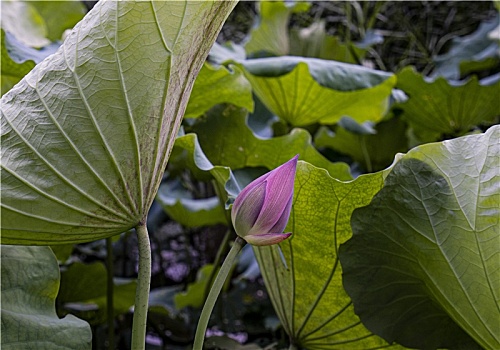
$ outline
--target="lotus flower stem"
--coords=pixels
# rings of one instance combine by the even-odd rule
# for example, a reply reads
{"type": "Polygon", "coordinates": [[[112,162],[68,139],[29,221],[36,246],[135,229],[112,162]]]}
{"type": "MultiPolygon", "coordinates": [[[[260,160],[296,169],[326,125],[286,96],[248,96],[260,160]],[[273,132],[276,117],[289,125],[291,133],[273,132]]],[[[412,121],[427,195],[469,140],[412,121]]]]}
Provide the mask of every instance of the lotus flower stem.
{"type": "MultiPolygon", "coordinates": [[[[234,263],[238,254],[246,243],[241,237],[237,237],[226,258],[224,261],[207,298],[201,313],[194,340],[193,350],[202,350],[204,338],[210,317],[216,301],[234,263]]],[[[217,266],[213,267],[217,269],[217,266]]]]}
{"type": "Polygon", "coordinates": [[[220,264],[221,261],[224,253],[225,253],[229,240],[232,230],[228,229],[225,234],[217,252],[213,265],[214,265],[214,267],[210,273],[207,284],[205,288],[204,297],[204,304],[206,301],[213,281],[217,272],[217,268],[220,264]]]}
{"type": "Polygon", "coordinates": [[[133,319],[131,348],[135,350],[144,350],[145,346],[146,324],[147,320],[148,304],[150,287],[151,273],[151,251],[149,237],[146,225],[146,220],[145,220],[135,228],[138,237],[139,259],[139,266],[136,293],[133,319]]]}
{"type": "Polygon", "coordinates": [[[108,332],[108,345],[109,349],[114,349],[114,334],[115,330],[114,325],[114,302],[113,298],[114,294],[114,283],[113,278],[114,276],[113,261],[112,238],[106,238],[106,246],[107,254],[106,258],[107,278],[107,304],[108,332]]]}

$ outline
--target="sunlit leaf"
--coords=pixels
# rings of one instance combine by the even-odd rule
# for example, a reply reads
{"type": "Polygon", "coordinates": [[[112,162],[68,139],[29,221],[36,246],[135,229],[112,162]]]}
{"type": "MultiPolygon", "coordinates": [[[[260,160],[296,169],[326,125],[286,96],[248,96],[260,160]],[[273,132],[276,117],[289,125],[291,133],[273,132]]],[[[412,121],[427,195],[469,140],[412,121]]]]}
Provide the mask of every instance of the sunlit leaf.
{"type": "Polygon", "coordinates": [[[294,199],[292,213],[285,232],[292,232],[291,238],[278,245],[255,248],[255,252],[274,307],[284,328],[296,346],[309,349],[374,349],[385,347],[387,343],[366,329],[355,314],[352,304],[342,285],[342,272],[337,253],[339,245],[351,237],[350,217],[353,210],[368,204],[372,198],[383,185],[384,172],[361,176],[350,182],[341,182],[331,177],[324,169],[320,169],[304,162],[299,162],[296,177],[294,199]]]}
{"type": "Polygon", "coordinates": [[[47,350],[58,349],[91,349],[91,330],[87,323],[71,315],[65,316],[62,320],[56,315],[55,302],[59,287],[59,267],[56,259],[49,247],[24,247],[3,245],[1,249],[1,346],[2,350],[37,349],[47,350]]]}
{"type": "Polygon", "coordinates": [[[289,52],[289,45],[288,24],[290,16],[294,13],[307,11],[311,4],[304,1],[284,2],[286,1],[262,1],[258,3],[259,13],[257,17],[257,22],[252,29],[249,35],[250,37],[245,44],[245,49],[247,53],[265,53],[275,55],[287,55],[289,52]]]}
{"type": "Polygon", "coordinates": [[[235,67],[232,72],[224,67],[216,68],[206,63],[200,71],[196,79],[184,117],[187,118],[193,118],[198,117],[215,105],[222,103],[230,103],[236,106],[243,107],[250,111],[253,111],[254,105],[251,86],[239,69],[235,67]]]}
{"type": "Polygon", "coordinates": [[[343,180],[352,179],[348,167],[345,163],[332,163],[325,158],[312,146],[310,134],[306,130],[297,128],[292,130],[288,135],[266,139],[255,136],[246,123],[247,111],[229,106],[221,106],[210,111],[206,117],[193,126],[192,131],[196,133],[202,150],[214,165],[224,165],[234,169],[262,166],[272,169],[299,154],[301,159],[328,170],[334,176],[343,180]]]}
{"type": "Polygon", "coordinates": [[[340,254],[344,275],[344,286],[354,302],[355,310],[367,328],[389,341],[395,341],[412,348],[477,348],[470,336],[485,349],[500,349],[500,174],[500,126],[494,126],[484,134],[467,136],[440,143],[424,145],[413,149],[398,162],[386,179],[384,186],[368,206],[354,211],[352,218],[353,237],[341,247],[340,254]]]}
{"type": "Polygon", "coordinates": [[[373,70],[363,67],[334,61],[286,56],[280,57],[246,60],[236,63],[244,69],[246,77],[250,82],[255,93],[270,110],[294,126],[302,126],[316,123],[327,124],[334,124],[344,116],[350,116],[358,122],[381,120],[387,109],[389,96],[396,82],[396,77],[389,73],[373,70]]]}
{"type": "Polygon", "coordinates": [[[2,242],[20,244],[55,244],[91,241],[121,233],[143,222],[157,190],[196,75],[224,20],[235,4],[229,1],[203,2],[113,2],[103,1],[98,3],[74,29],[57,52],[39,64],[1,100],[2,165],[2,242]]]}
{"type": "Polygon", "coordinates": [[[409,97],[408,101],[398,106],[404,111],[403,117],[414,129],[416,135],[424,139],[433,138],[426,135],[434,135],[434,140],[442,134],[453,135],[460,135],[466,132],[471,128],[482,123],[491,121],[500,114],[500,104],[494,96],[500,96],[500,80],[487,85],[482,83],[474,76],[465,82],[451,84],[445,78],[427,79],[408,66],[399,73],[397,87],[403,90],[409,97]]]}

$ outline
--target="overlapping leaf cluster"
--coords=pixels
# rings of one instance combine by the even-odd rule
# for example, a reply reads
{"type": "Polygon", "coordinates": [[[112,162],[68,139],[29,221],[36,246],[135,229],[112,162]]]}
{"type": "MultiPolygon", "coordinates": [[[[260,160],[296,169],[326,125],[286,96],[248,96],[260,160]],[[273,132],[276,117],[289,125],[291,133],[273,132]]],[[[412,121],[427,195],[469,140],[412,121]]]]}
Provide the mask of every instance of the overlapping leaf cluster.
{"type": "MultiPolygon", "coordinates": [[[[253,249],[277,316],[292,345],[308,349],[436,348],[499,348],[500,272],[500,200],[500,130],[498,126],[500,83],[499,76],[459,80],[462,73],[491,68],[497,58],[498,42],[487,38],[499,18],[480,27],[475,35],[455,42],[451,50],[461,54],[437,56],[433,78],[423,76],[410,66],[394,74],[361,66],[369,48],[380,39],[348,44],[326,33],[324,21],[302,29],[288,29],[291,15],[309,10],[308,3],[261,2],[257,21],[243,46],[232,43],[216,44],[197,77],[184,116],[183,126],[175,142],[158,194],[148,192],[164,171],[155,165],[154,174],[139,171],[150,161],[157,165],[144,150],[159,147],[147,125],[159,115],[157,110],[143,119],[147,131],[134,137],[134,129],[118,133],[119,121],[102,129],[103,139],[112,142],[119,157],[109,162],[97,156],[103,171],[87,178],[97,183],[85,191],[64,189],[64,178],[82,179],[78,166],[59,169],[59,186],[72,201],[67,207],[101,219],[104,214],[93,207],[100,186],[115,194],[100,206],[108,210],[106,226],[88,219],[78,225],[62,210],[45,230],[25,222],[24,230],[51,240],[56,226],[71,227],[56,233],[71,243],[98,238],[129,229],[147,208],[141,205],[154,197],[169,217],[188,229],[229,223],[228,208],[235,196],[254,178],[299,154],[293,209],[287,228],[294,236],[278,246],[253,249]],[[196,182],[214,190],[202,197],[188,185],[196,182]],[[140,161],[126,161],[131,149],[140,161]],[[79,195],[87,201],[79,208],[79,195]]],[[[210,264],[199,270],[197,280],[186,288],[153,289],[150,317],[175,320],[180,307],[200,308],[216,269],[210,264]]],[[[77,296],[70,288],[82,273],[103,278],[102,265],[74,266],[63,273],[60,301],[74,307],[73,312],[96,324],[103,321],[104,291],[100,289],[77,296]],[[88,305],[95,306],[96,312],[83,314],[88,305]]],[[[144,104],[160,105],[161,95],[148,99],[146,82],[130,76],[130,83],[118,87],[127,97],[119,107],[149,113],[144,104]]],[[[17,59],[2,46],[2,56],[18,66],[1,72],[14,82],[32,68],[34,62],[17,59]]],[[[130,283],[117,283],[115,314],[124,313],[130,305],[130,283]]],[[[87,109],[88,113],[99,112],[101,102],[111,100],[105,89],[87,109]]],[[[161,69],[183,66],[180,59],[158,69],[142,76],[157,81],[161,69]]],[[[83,143],[72,145],[83,161],[87,160],[85,138],[69,137],[83,143]]],[[[35,191],[51,199],[44,179],[33,178],[35,191]]],[[[150,37],[151,59],[162,57],[163,47],[150,37]]],[[[125,63],[134,49],[125,45],[121,51],[125,63]]],[[[71,155],[62,151],[57,160],[65,165],[71,155]]],[[[187,102],[184,90],[173,100],[187,102]]],[[[23,167],[7,169],[14,178],[23,167]]],[[[8,242],[21,243],[9,232],[8,242]]],[[[96,76],[110,72],[94,68],[96,76]]],[[[36,154],[44,154],[39,146],[32,146],[36,154]]],[[[104,49],[112,45],[101,37],[104,49]]],[[[26,208],[5,208],[18,213],[26,208]]],[[[12,232],[15,220],[7,218],[12,232]]],[[[174,76],[170,86],[178,87],[174,76]]],[[[53,104],[64,108],[60,99],[53,104]]]]}

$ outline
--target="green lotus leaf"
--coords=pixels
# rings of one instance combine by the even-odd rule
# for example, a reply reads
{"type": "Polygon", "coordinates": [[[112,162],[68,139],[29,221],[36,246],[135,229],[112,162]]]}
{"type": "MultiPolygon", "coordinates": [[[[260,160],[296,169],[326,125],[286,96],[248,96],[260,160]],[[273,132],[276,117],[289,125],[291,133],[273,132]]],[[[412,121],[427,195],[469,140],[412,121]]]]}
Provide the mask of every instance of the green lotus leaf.
{"type": "Polygon", "coordinates": [[[398,105],[404,112],[403,117],[414,130],[416,135],[425,141],[437,139],[443,134],[460,136],[476,125],[491,122],[496,116],[500,115],[500,105],[497,98],[500,93],[500,79],[488,85],[484,84],[474,76],[466,82],[452,84],[442,77],[438,77],[432,80],[425,78],[412,68],[408,67],[398,73],[398,82],[397,86],[410,96],[405,103],[398,105]]]}
{"type": "Polygon", "coordinates": [[[49,247],[27,247],[3,245],[1,249],[1,294],[2,298],[1,311],[1,346],[3,350],[35,349],[45,350],[60,349],[76,350],[91,349],[91,329],[87,323],[70,314],[62,319],[57,316],[55,308],[55,302],[59,287],[59,267],[56,259],[49,247]]]}
{"type": "Polygon", "coordinates": [[[286,1],[263,1],[258,3],[258,9],[259,13],[256,19],[256,23],[252,29],[245,44],[245,49],[248,54],[265,52],[274,55],[287,55],[289,52],[290,41],[288,33],[288,28],[290,16],[294,13],[304,12],[309,9],[310,4],[304,1],[284,2],[286,1]]]}
{"type": "Polygon", "coordinates": [[[344,163],[332,163],[325,158],[313,147],[310,134],[306,130],[297,128],[292,130],[289,134],[283,136],[264,139],[257,137],[246,124],[247,111],[243,109],[238,109],[231,106],[219,106],[210,111],[205,118],[193,126],[192,131],[197,134],[201,148],[213,164],[227,166],[234,169],[263,166],[271,170],[290,159],[297,154],[301,154],[299,158],[326,169],[334,176],[343,180],[352,180],[348,166],[344,163]]]}
{"type": "Polygon", "coordinates": [[[254,105],[251,86],[239,69],[235,67],[233,71],[231,72],[223,66],[216,68],[208,64],[204,64],[197,77],[184,116],[186,118],[194,118],[198,117],[215,105],[223,103],[230,103],[236,106],[243,107],[250,111],[253,111],[254,105]]]}
{"type": "Polygon", "coordinates": [[[439,143],[425,145],[415,148],[400,159],[386,179],[384,186],[368,206],[355,210],[351,220],[353,237],[339,249],[343,271],[344,287],[353,300],[355,310],[367,328],[389,341],[395,341],[412,348],[453,348],[478,349],[472,338],[484,349],[500,349],[500,191],[500,126],[493,126],[483,134],[466,136],[439,143]]]}
{"type": "Polygon", "coordinates": [[[332,163],[322,156],[311,144],[311,135],[304,129],[295,129],[288,135],[266,139],[258,138],[246,124],[246,120],[248,112],[244,109],[231,106],[216,106],[205,117],[199,119],[192,129],[197,133],[189,133],[176,139],[169,165],[169,171],[172,175],[188,168],[196,179],[207,181],[213,179],[222,186],[220,195],[226,195],[234,198],[248,182],[249,179],[238,176],[230,170],[260,168],[273,169],[287,161],[297,154],[303,159],[327,170],[334,177],[346,181],[353,180],[348,165],[340,162],[332,163]]]}
{"type": "Polygon", "coordinates": [[[202,64],[223,22],[236,3],[228,1],[202,2],[104,2],[98,3],[70,33],[58,51],[39,64],[20,82],[1,98],[2,170],[1,174],[2,242],[9,244],[57,244],[90,241],[107,237],[126,231],[144,220],[158,187],[196,75],[202,64]]]}
{"type": "Polygon", "coordinates": [[[310,58],[290,57],[278,57],[246,60],[235,63],[242,68],[255,93],[268,109],[289,123],[295,126],[303,126],[316,123],[327,124],[333,124],[337,122],[344,116],[350,116],[358,122],[372,121],[376,122],[382,119],[387,110],[389,97],[396,82],[396,77],[389,73],[373,70],[363,67],[339,62],[310,58]]]}
{"type": "Polygon", "coordinates": [[[350,221],[351,214],[354,209],[367,205],[382,186],[385,172],[363,175],[351,182],[342,182],[333,178],[323,169],[317,168],[305,162],[299,161],[296,174],[294,199],[292,212],[285,232],[292,232],[292,237],[277,245],[262,247],[253,247],[273,305],[284,328],[295,346],[307,349],[375,349],[388,347],[386,342],[366,329],[354,312],[352,302],[342,286],[342,269],[338,257],[338,247],[351,237],[350,221]]]}

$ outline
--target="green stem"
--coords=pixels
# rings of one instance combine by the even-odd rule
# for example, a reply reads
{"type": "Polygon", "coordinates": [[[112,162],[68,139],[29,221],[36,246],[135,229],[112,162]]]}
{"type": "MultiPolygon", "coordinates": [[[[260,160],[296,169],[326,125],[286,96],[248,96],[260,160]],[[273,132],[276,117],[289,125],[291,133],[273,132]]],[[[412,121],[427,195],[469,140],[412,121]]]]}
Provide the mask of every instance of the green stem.
{"type": "Polygon", "coordinates": [[[210,317],[216,301],[233,265],[238,254],[246,242],[241,237],[237,237],[226,258],[224,261],[211,289],[203,308],[196,331],[193,350],[202,350],[204,338],[210,317]]]}
{"type": "Polygon", "coordinates": [[[106,238],[106,245],[107,255],[106,259],[107,271],[107,307],[108,329],[108,349],[114,349],[114,335],[115,331],[114,326],[114,302],[113,298],[114,294],[114,283],[113,279],[114,275],[113,255],[112,244],[112,238],[106,238]]]}
{"type": "Polygon", "coordinates": [[[218,250],[213,264],[213,268],[209,276],[207,284],[205,288],[204,295],[204,302],[206,302],[209,293],[211,288],[212,283],[221,261],[227,245],[231,234],[231,230],[228,229],[225,234],[223,238],[223,240],[218,250]]]}
{"type": "Polygon", "coordinates": [[[133,319],[131,348],[135,350],[145,350],[145,345],[146,325],[147,319],[148,303],[150,287],[151,271],[151,251],[148,233],[146,225],[146,219],[144,222],[139,224],[136,228],[136,232],[138,237],[139,259],[139,267],[136,292],[134,311],[133,319]]]}

